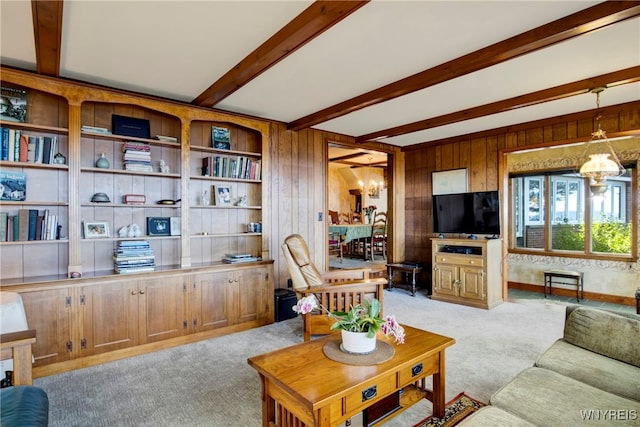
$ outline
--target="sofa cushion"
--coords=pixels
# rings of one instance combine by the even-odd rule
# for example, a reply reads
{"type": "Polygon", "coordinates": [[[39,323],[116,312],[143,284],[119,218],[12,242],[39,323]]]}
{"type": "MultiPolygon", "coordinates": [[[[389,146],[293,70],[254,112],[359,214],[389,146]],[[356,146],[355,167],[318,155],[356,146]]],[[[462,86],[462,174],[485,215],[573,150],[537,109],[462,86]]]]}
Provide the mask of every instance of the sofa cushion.
{"type": "Polygon", "coordinates": [[[536,361],[535,366],[551,370],[611,393],[638,401],[640,401],[640,369],[634,366],[593,352],[573,345],[563,339],[559,339],[536,361]]]}
{"type": "Polygon", "coordinates": [[[494,406],[487,406],[480,409],[455,426],[494,427],[499,426],[522,427],[534,427],[534,424],[532,424],[527,421],[494,406]]]}
{"type": "Polygon", "coordinates": [[[490,399],[491,404],[531,423],[545,426],[576,425],[587,424],[591,426],[602,425],[611,425],[614,417],[616,426],[630,425],[637,426],[640,413],[640,403],[599,389],[553,371],[536,367],[532,367],[525,370],[514,379],[496,392],[490,399]]]}
{"type": "Polygon", "coordinates": [[[37,387],[24,385],[4,388],[0,389],[1,412],[1,427],[7,427],[18,426],[22,427],[27,426],[48,426],[48,421],[49,403],[47,394],[41,389],[37,387]]]}
{"type": "Polygon", "coordinates": [[[567,318],[564,330],[564,339],[570,343],[605,356],[610,357],[640,368],[640,346],[636,338],[640,336],[640,318],[636,319],[620,316],[608,311],[584,307],[579,307],[571,312],[567,318]]]}

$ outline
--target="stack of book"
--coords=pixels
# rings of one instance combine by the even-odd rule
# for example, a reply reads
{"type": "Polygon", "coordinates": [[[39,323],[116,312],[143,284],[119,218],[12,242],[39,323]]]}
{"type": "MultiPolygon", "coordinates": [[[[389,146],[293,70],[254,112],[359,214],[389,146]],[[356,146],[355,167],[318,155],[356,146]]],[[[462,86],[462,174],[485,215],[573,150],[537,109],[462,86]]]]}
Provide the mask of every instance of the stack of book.
{"type": "Polygon", "coordinates": [[[117,247],[114,251],[114,263],[115,261],[114,271],[119,274],[124,274],[155,271],[155,257],[148,241],[119,241],[117,247]]]}
{"type": "Polygon", "coordinates": [[[260,259],[249,254],[245,253],[241,253],[237,254],[227,253],[223,259],[222,257],[222,262],[233,264],[237,263],[252,262],[259,261],[260,259]]]}
{"type": "Polygon", "coordinates": [[[123,146],[123,158],[125,170],[147,172],[152,172],[153,170],[151,160],[151,148],[147,143],[128,141],[123,146]]]}
{"type": "Polygon", "coordinates": [[[111,134],[111,132],[107,128],[92,126],[87,125],[83,125],[81,128],[82,133],[83,132],[88,132],[104,134],[111,134]]]}

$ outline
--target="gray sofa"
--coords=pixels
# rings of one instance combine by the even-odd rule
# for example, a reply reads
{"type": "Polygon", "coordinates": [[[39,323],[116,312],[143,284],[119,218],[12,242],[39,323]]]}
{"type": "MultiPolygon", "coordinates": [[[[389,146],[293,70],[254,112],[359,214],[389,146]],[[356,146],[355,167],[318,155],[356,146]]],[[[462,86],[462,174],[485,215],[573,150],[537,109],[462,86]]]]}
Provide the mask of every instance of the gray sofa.
{"type": "Polygon", "coordinates": [[[568,306],[563,337],[558,340],[535,362],[534,366],[526,369],[491,396],[489,406],[484,407],[463,421],[459,426],[540,426],[609,425],[622,426],[627,425],[640,426],[640,316],[619,314],[582,306],[568,306]]]}

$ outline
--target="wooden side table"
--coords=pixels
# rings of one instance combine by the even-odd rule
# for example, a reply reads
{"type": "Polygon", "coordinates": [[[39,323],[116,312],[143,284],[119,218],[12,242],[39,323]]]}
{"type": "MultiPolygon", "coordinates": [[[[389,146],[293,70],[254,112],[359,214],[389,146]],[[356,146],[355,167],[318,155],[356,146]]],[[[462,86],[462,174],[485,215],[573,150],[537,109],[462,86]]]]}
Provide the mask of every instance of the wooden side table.
{"type": "Polygon", "coordinates": [[[395,263],[393,264],[387,264],[388,279],[389,285],[388,289],[391,291],[395,284],[401,287],[408,287],[411,291],[413,296],[415,296],[416,290],[416,274],[422,272],[422,267],[412,264],[395,263]],[[393,281],[394,272],[401,272],[404,279],[403,282],[398,283],[393,281]],[[411,281],[409,283],[409,277],[411,277],[411,281]]]}

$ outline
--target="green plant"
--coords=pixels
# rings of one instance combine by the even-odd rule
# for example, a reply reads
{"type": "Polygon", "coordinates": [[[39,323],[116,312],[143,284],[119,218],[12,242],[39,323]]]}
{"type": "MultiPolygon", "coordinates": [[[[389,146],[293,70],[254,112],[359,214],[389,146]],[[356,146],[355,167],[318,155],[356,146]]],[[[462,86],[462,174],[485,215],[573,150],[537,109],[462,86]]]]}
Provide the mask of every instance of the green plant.
{"type": "MultiPolygon", "coordinates": [[[[595,252],[608,253],[631,253],[631,241],[630,224],[614,220],[609,217],[603,216],[600,221],[593,223],[591,235],[592,237],[592,249],[595,252]]],[[[553,249],[583,251],[585,247],[585,224],[579,224],[577,225],[555,225],[552,230],[553,234],[553,241],[552,245],[553,249]]]]}

